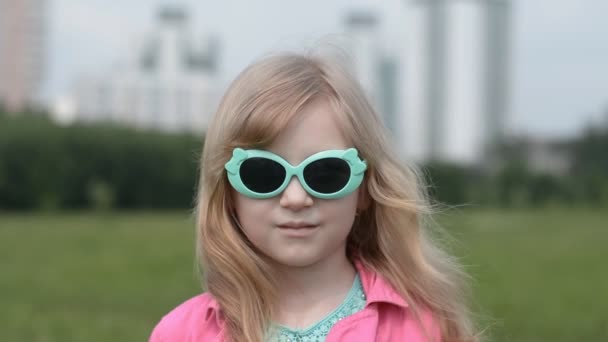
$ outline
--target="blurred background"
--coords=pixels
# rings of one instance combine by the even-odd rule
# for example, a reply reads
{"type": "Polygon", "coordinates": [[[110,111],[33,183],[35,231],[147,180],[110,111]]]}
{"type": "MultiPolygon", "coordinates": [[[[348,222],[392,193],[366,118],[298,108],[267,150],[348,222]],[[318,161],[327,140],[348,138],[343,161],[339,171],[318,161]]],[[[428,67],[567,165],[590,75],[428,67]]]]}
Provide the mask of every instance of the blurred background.
{"type": "Polygon", "coordinates": [[[195,269],[193,207],[200,154],[207,126],[226,87],[239,71],[260,57],[277,51],[320,51],[342,59],[359,80],[385,122],[400,157],[421,167],[434,200],[451,208],[437,215],[438,222],[454,238],[449,246],[473,276],[473,309],[490,341],[608,341],[608,273],[605,269],[608,240],[608,20],[608,2],[597,0],[426,0],[346,1],[180,1],[133,0],[120,5],[98,0],[1,0],[0,5],[0,299],[0,339],[8,341],[144,341],[163,314],[201,290],[195,269]]]}

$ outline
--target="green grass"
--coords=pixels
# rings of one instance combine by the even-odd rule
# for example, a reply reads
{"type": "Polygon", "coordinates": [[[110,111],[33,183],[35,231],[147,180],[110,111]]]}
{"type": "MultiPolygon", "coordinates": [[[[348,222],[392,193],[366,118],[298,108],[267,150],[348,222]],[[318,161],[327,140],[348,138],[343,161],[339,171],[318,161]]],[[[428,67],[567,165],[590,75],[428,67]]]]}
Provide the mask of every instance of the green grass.
{"type": "MultiPolygon", "coordinates": [[[[120,213],[104,215],[84,214],[0,214],[0,337],[4,341],[144,341],[160,317],[182,301],[198,293],[199,287],[194,264],[194,223],[187,212],[168,213],[120,213]]],[[[459,242],[455,249],[474,278],[474,291],[476,307],[492,341],[608,341],[608,222],[608,213],[598,209],[545,209],[536,211],[518,211],[476,210],[453,211],[438,218],[442,224],[459,242]]]]}
{"type": "Polygon", "coordinates": [[[500,212],[487,210],[467,211],[449,214],[441,218],[443,224],[460,242],[458,249],[463,257],[463,262],[473,277],[475,301],[487,317],[482,322],[482,327],[489,328],[490,341],[608,341],[608,212],[600,210],[559,208],[554,209],[500,212]]]}
{"type": "Polygon", "coordinates": [[[192,221],[186,212],[166,214],[118,214],[110,216],[72,215],[48,215],[0,216],[0,258],[2,265],[0,276],[0,326],[2,341],[145,341],[153,326],[167,310],[200,291],[194,268],[194,233],[192,221]]]}

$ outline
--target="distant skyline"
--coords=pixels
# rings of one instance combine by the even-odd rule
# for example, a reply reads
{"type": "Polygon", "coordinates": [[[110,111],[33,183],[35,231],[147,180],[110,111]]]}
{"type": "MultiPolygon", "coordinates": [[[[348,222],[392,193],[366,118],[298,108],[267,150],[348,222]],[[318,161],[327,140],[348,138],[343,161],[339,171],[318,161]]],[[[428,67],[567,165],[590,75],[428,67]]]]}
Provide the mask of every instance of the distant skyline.
{"type": "MultiPolygon", "coordinates": [[[[608,0],[545,0],[525,1],[514,1],[513,24],[513,63],[511,106],[509,111],[508,126],[511,132],[550,136],[574,135],[591,120],[596,120],[608,110],[608,24],[604,17],[608,10],[608,0]]],[[[212,2],[190,0],[174,3],[190,10],[195,34],[217,34],[221,45],[220,58],[221,77],[226,85],[242,69],[254,60],[268,53],[286,50],[302,51],[308,47],[315,47],[316,42],[348,39],[343,34],[345,17],[351,10],[370,10],[377,14],[386,45],[399,49],[405,33],[406,1],[390,0],[379,2],[368,0],[348,0],[293,2],[270,0],[252,2],[232,0],[212,2]]],[[[79,75],[101,73],[127,57],[133,40],[154,28],[155,17],[160,7],[171,3],[155,0],[134,0],[117,5],[99,0],[54,0],[49,3],[48,22],[49,26],[47,78],[45,96],[49,101],[68,93],[79,75]]]]}

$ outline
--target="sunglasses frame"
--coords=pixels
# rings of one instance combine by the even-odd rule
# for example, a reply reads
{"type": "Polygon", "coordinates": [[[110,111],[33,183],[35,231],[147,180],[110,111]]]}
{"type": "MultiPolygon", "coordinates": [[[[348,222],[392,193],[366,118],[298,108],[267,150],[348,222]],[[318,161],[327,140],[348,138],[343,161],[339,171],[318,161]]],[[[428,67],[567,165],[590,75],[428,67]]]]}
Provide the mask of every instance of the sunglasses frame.
{"type": "Polygon", "coordinates": [[[328,150],[319,152],[310,156],[295,167],[281,157],[271,152],[263,150],[245,150],[241,148],[234,148],[232,157],[225,165],[229,182],[236,191],[248,197],[259,199],[264,199],[273,197],[283,192],[293,177],[296,175],[302,187],[312,196],[323,199],[334,199],[343,197],[349,194],[358,188],[362,182],[367,165],[366,161],[363,160],[358,157],[358,152],[355,148],[351,148],[344,150],[328,150]],[[318,192],[309,187],[304,178],[303,171],[310,163],[326,158],[337,158],[346,161],[350,169],[350,177],[347,183],[343,188],[336,192],[327,194],[318,192]],[[282,184],[274,191],[267,193],[259,193],[251,190],[244,185],[240,176],[240,168],[243,162],[251,158],[264,158],[274,161],[283,166],[286,172],[285,178],[282,184]]]}

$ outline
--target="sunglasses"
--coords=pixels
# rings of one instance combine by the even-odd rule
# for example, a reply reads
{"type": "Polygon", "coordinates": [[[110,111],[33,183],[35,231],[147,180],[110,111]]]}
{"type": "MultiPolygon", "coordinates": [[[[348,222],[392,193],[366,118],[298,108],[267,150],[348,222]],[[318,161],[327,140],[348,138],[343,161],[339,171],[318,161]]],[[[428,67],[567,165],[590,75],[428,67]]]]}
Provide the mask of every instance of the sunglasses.
{"type": "Polygon", "coordinates": [[[307,158],[298,165],[293,166],[281,157],[268,151],[260,150],[246,150],[239,148],[234,148],[232,157],[225,165],[229,182],[234,189],[245,196],[258,199],[271,198],[281,193],[286,188],[293,176],[297,177],[303,188],[312,196],[323,199],[334,199],[343,197],[351,193],[360,186],[367,166],[366,162],[358,157],[358,151],[354,148],[343,150],[330,150],[319,152],[307,158]]]}

